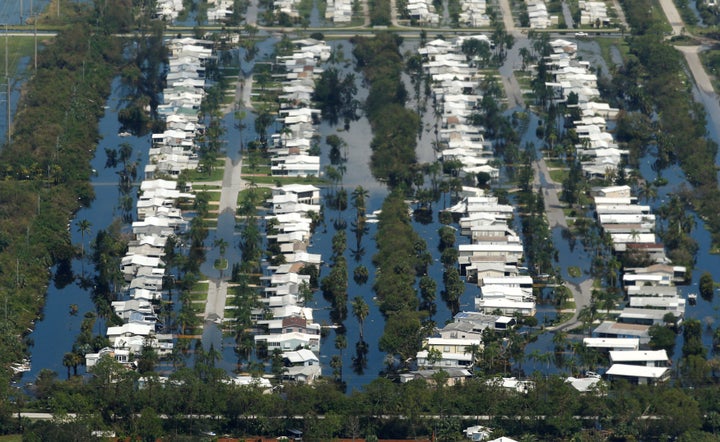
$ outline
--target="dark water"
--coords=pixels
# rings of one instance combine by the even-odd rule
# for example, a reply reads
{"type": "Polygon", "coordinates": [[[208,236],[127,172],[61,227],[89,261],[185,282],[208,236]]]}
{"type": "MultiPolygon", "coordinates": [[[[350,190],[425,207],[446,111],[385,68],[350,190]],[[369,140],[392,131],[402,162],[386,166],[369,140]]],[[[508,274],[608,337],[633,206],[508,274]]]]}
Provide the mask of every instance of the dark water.
{"type": "MultiPolygon", "coordinates": [[[[73,244],[81,245],[82,241],[81,235],[77,228],[77,220],[88,220],[92,225],[84,240],[86,256],[91,253],[90,243],[100,229],[106,229],[115,218],[120,217],[118,181],[117,169],[104,169],[106,159],[105,148],[116,148],[122,143],[129,143],[133,148],[132,158],[140,160],[138,170],[142,171],[147,161],[147,151],[150,145],[150,137],[121,137],[117,135],[120,128],[117,118],[117,112],[122,92],[117,79],[113,82],[112,94],[99,127],[102,137],[91,166],[98,174],[91,179],[96,196],[90,207],[79,210],[69,225],[73,244]]],[[[85,313],[95,311],[90,295],[90,290],[80,287],[77,277],[74,282],[62,288],[57,287],[51,280],[46,296],[46,303],[42,319],[37,322],[35,329],[28,337],[35,343],[31,350],[32,370],[23,376],[23,381],[33,381],[41,369],[51,369],[64,377],[67,370],[62,364],[63,354],[71,351],[85,313]],[[72,317],[69,312],[71,304],[78,305],[78,314],[72,317]]],[[[86,257],[85,264],[79,259],[72,260],[72,271],[77,276],[84,274],[91,277],[94,273],[94,267],[86,257]]],[[[101,321],[97,321],[94,334],[105,333],[105,328],[101,321]]],[[[54,275],[57,268],[53,268],[54,275]]]]}
{"type": "Polygon", "coordinates": [[[49,3],[49,0],[4,0],[0,6],[0,17],[1,23],[12,25],[24,24],[31,15],[36,14],[45,10],[49,3]]]}

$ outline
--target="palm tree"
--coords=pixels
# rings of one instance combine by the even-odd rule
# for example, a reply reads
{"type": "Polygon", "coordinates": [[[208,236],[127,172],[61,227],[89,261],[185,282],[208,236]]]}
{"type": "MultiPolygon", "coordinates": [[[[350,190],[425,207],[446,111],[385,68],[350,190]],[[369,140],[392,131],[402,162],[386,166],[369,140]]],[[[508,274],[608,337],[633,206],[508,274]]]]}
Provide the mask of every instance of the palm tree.
{"type": "Polygon", "coordinates": [[[357,318],[359,325],[360,341],[364,341],[364,321],[367,317],[369,313],[369,306],[363,298],[359,296],[354,296],[352,303],[352,307],[353,315],[357,318]]]}
{"type": "Polygon", "coordinates": [[[82,240],[81,249],[81,256],[84,257],[84,238],[85,234],[89,232],[92,225],[91,222],[86,219],[82,219],[77,222],[77,231],[82,234],[81,235],[81,242],[82,240]]]}
{"type": "Polygon", "coordinates": [[[358,185],[353,191],[351,195],[352,197],[352,203],[357,213],[357,218],[364,217],[366,206],[365,204],[369,194],[368,190],[363,188],[362,186],[358,185]]]}
{"type": "Polygon", "coordinates": [[[74,353],[70,352],[68,352],[64,354],[63,358],[62,363],[67,369],[67,378],[69,379],[71,375],[71,373],[70,369],[73,365],[75,360],[74,353]]]}

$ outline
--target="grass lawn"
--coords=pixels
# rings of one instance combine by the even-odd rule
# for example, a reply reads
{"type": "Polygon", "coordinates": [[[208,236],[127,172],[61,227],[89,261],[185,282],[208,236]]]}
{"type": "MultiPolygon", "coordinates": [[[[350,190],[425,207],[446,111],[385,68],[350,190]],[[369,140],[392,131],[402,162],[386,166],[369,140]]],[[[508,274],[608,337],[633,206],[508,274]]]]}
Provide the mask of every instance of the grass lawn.
{"type": "Polygon", "coordinates": [[[242,205],[250,195],[252,191],[255,195],[255,203],[261,204],[265,201],[271,197],[272,192],[270,188],[264,187],[258,187],[251,189],[249,188],[241,190],[238,195],[237,202],[238,207],[242,206],[242,205]]]}
{"type": "Polygon", "coordinates": [[[714,90],[720,90],[720,82],[718,81],[718,77],[720,65],[718,62],[720,59],[720,50],[712,49],[708,49],[710,50],[702,51],[699,55],[702,63],[707,73],[711,80],[714,90]]]}
{"type": "MultiPolygon", "coordinates": [[[[34,38],[31,34],[27,37],[16,36],[14,34],[12,37],[7,39],[8,60],[8,70],[11,76],[13,76],[13,72],[17,72],[21,59],[25,57],[33,57],[34,53],[34,38]]],[[[2,50],[4,55],[5,47],[5,39],[2,39],[2,50]]],[[[33,62],[31,58],[28,71],[32,68],[33,62]]],[[[41,46],[41,42],[38,40],[38,46],[41,46]]]]}
{"type": "Polygon", "coordinates": [[[207,299],[207,291],[205,292],[191,292],[190,295],[190,299],[193,301],[206,301],[207,299]]]}
{"type": "Polygon", "coordinates": [[[190,182],[197,182],[220,181],[223,179],[224,171],[225,159],[219,159],[215,161],[214,166],[211,172],[207,173],[206,171],[189,170],[183,171],[182,177],[185,181],[190,182]]]}
{"type": "Polygon", "coordinates": [[[204,218],[204,222],[206,227],[209,229],[215,229],[217,228],[217,224],[218,222],[217,217],[213,217],[215,218],[204,218]]]}
{"type": "Polygon", "coordinates": [[[612,53],[612,48],[615,47],[620,53],[624,60],[629,50],[627,43],[623,39],[617,38],[608,38],[600,37],[595,39],[595,42],[599,45],[602,58],[603,58],[608,66],[612,66],[616,64],[613,60],[612,53]]]}
{"type": "Polygon", "coordinates": [[[244,175],[248,174],[259,175],[271,175],[271,165],[259,165],[255,167],[252,167],[243,163],[241,174],[244,175]]]}
{"type": "Polygon", "coordinates": [[[580,268],[576,266],[569,266],[567,270],[569,275],[572,277],[576,277],[574,278],[581,276],[582,272],[580,268]]]}
{"type": "Polygon", "coordinates": [[[193,286],[191,290],[191,292],[202,292],[207,293],[209,286],[209,282],[196,282],[193,286]]]}
{"type": "Polygon", "coordinates": [[[208,196],[208,201],[212,206],[214,202],[215,204],[213,205],[217,206],[220,200],[221,196],[221,192],[220,188],[216,187],[214,187],[210,189],[212,190],[205,190],[208,196]]]}
{"type": "Polygon", "coordinates": [[[326,184],[326,181],[321,178],[315,177],[307,177],[303,178],[299,177],[289,177],[267,176],[251,176],[243,179],[259,184],[274,184],[277,182],[284,184],[306,184],[321,185],[326,184]]]}
{"type": "Polygon", "coordinates": [[[562,183],[567,177],[569,172],[568,171],[563,169],[564,170],[550,170],[549,173],[552,180],[557,183],[562,183]]]}
{"type": "Polygon", "coordinates": [[[574,301],[570,300],[567,300],[560,308],[560,310],[565,310],[574,309],[576,308],[576,304],[574,301]]]}

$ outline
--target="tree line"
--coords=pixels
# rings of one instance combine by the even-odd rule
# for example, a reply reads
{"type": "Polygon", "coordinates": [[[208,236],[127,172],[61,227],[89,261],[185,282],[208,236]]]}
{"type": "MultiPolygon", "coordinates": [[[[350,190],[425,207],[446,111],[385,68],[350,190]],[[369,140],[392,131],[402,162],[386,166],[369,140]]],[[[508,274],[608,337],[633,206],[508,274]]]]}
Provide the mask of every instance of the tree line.
{"type": "Polygon", "coordinates": [[[576,391],[559,376],[533,376],[534,385],[526,394],[504,388],[490,378],[474,377],[462,384],[450,385],[443,373],[428,381],[414,380],[401,385],[384,378],[375,379],[361,390],[344,394],[335,382],[321,381],[313,386],[287,384],[281,390],[267,395],[260,387],[235,385],[227,381],[223,370],[215,367],[216,358],[199,347],[194,367],[178,369],[165,383],[152,374],[142,378],[137,372],[128,371],[110,359],[101,360],[92,377],[60,381],[52,371],[42,371],[29,396],[19,395],[15,398],[27,408],[58,413],[79,413],[78,419],[34,422],[18,418],[7,410],[0,414],[0,427],[6,432],[23,431],[28,440],[47,440],[48,435],[58,435],[52,440],[76,439],[95,430],[112,430],[123,436],[182,439],[208,430],[240,436],[276,436],[286,434],[288,429],[300,429],[308,440],[329,440],[340,437],[393,438],[433,437],[441,441],[461,440],[461,428],[479,423],[476,419],[465,419],[461,416],[491,416],[490,420],[479,422],[493,428],[493,436],[532,436],[537,440],[658,440],[672,438],[682,441],[711,441],[720,427],[720,409],[717,384],[690,390],[669,386],[634,386],[620,381],[585,394],[576,391]]]}

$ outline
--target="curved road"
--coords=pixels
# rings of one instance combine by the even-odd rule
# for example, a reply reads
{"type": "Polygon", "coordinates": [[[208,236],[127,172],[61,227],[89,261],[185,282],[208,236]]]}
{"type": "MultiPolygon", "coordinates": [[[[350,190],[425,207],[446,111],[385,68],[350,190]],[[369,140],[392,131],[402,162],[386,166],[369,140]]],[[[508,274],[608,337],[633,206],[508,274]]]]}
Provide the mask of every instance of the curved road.
{"type": "MultiPolygon", "coordinates": [[[[563,209],[563,205],[559,202],[558,192],[562,187],[553,181],[544,158],[541,158],[533,164],[534,174],[533,184],[536,191],[542,190],[544,198],[546,217],[551,228],[567,228],[568,224],[563,209]]],[[[548,330],[564,330],[573,328],[579,324],[578,317],[580,311],[591,304],[593,279],[588,279],[579,284],[567,283],[563,284],[569,289],[573,296],[575,304],[575,310],[570,320],[556,327],[549,327],[548,330]]],[[[522,92],[515,76],[511,62],[507,61],[500,69],[503,85],[505,89],[509,108],[525,105],[522,96],[522,92]]],[[[515,47],[528,45],[527,37],[517,30],[514,23],[510,6],[509,0],[499,0],[500,6],[503,13],[503,19],[507,32],[516,37],[515,47]]]]}

